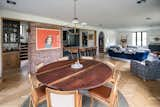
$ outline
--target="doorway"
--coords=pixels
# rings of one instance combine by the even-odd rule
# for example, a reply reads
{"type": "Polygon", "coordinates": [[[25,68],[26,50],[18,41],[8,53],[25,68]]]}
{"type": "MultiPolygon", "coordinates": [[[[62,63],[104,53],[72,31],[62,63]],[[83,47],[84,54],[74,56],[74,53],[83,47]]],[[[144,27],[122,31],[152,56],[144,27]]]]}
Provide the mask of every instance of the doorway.
{"type": "Polygon", "coordinates": [[[101,31],[99,34],[99,53],[104,53],[104,33],[101,31]]]}

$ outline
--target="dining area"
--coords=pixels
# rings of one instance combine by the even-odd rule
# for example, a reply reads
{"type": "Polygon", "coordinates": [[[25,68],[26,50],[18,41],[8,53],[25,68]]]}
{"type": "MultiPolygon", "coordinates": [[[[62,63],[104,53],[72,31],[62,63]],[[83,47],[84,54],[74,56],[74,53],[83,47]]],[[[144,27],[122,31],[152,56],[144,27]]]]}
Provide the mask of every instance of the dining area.
{"type": "Polygon", "coordinates": [[[90,47],[84,46],[86,47],[82,46],[74,46],[70,47],[63,47],[63,52],[65,52],[69,54],[64,54],[64,56],[68,56],[72,59],[78,58],[82,56],[84,56],[95,57],[97,54],[97,47],[95,46],[90,47]]]}
{"type": "Polygon", "coordinates": [[[58,59],[58,61],[45,65],[41,63],[37,65],[34,73],[29,72],[28,77],[29,75],[30,87],[30,96],[28,101],[28,105],[23,107],[128,107],[126,102],[126,105],[124,105],[125,99],[122,94],[118,91],[118,85],[121,74],[118,70],[119,65],[117,64],[119,63],[114,64],[108,61],[109,62],[102,62],[93,57],[89,56],[81,56],[81,57],[74,59],[70,60],[69,57],[62,57],[58,59]]]}

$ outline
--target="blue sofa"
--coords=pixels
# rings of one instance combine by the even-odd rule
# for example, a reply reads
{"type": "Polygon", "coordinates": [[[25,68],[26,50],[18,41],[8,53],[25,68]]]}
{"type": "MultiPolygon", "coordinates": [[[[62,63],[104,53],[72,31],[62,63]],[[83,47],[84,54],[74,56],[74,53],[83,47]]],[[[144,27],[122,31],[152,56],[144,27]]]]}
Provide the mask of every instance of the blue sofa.
{"type": "Polygon", "coordinates": [[[131,63],[130,70],[131,68],[131,73],[133,73],[133,74],[138,76],[142,78],[144,80],[153,80],[160,79],[160,60],[156,59],[158,60],[151,61],[147,60],[143,63],[138,61],[132,60],[131,63]]]}
{"type": "MultiPolygon", "coordinates": [[[[108,53],[110,57],[115,57],[127,59],[131,59],[135,60],[142,61],[146,59],[147,59],[148,55],[149,55],[149,51],[145,50],[141,51],[136,51],[136,49],[132,49],[135,51],[134,53],[130,52],[132,53],[128,52],[127,53],[127,49],[122,51],[121,50],[121,49],[116,47],[116,49],[114,46],[114,49],[118,50],[120,51],[114,51],[113,48],[113,47],[112,47],[108,49],[108,53]]],[[[130,50],[132,50],[131,48],[130,50]]]]}

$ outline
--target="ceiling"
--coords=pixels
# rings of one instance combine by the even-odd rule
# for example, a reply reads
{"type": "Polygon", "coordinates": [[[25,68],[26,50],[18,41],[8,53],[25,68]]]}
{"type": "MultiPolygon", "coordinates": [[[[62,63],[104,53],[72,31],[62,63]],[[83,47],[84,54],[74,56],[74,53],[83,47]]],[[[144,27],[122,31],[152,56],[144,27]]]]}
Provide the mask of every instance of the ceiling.
{"type": "MultiPolygon", "coordinates": [[[[160,26],[160,0],[147,0],[145,3],[141,4],[136,4],[137,0],[78,0],[77,4],[77,8],[78,18],[79,18],[81,22],[86,22],[90,25],[95,26],[114,29],[124,28],[143,27],[151,27],[160,26]],[[146,20],[146,16],[151,18],[151,20],[146,20]]],[[[0,5],[2,8],[6,8],[11,9],[16,11],[28,13],[42,16],[71,22],[73,18],[73,0],[14,0],[12,1],[16,1],[17,4],[15,6],[6,4],[6,0],[0,0],[0,5]]]]}

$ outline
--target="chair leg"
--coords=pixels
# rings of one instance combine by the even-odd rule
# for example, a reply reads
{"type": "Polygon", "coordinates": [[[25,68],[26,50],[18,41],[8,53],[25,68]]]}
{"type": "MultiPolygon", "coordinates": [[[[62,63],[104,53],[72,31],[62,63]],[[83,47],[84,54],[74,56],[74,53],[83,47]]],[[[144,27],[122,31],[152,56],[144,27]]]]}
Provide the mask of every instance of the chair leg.
{"type": "Polygon", "coordinates": [[[30,96],[29,103],[29,107],[32,107],[32,100],[30,96]]]}
{"type": "Polygon", "coordinates": [[[38,106],[37,102],[34,102],[33,105],[33,107],[38,107],[37,104],[38,106]]]}
{"type": "Polygon", "coordinates": [[[90,103],[90,107],[93,107],[94,100],[92,96],[90,99],[91,101],[90,103]]]}
{"type": "Polygon", "coordinates": [[[111,103],[109,107],[118,107],[118,97],[117,95],[115,101],[111,102],[111,103]]]}
{"type": "Polygon", "coordinates": [[[116,98],[115,107],[119,107],[119,104],[118,99],[119,101],[118,97],[118,95],[116,98]]]}

